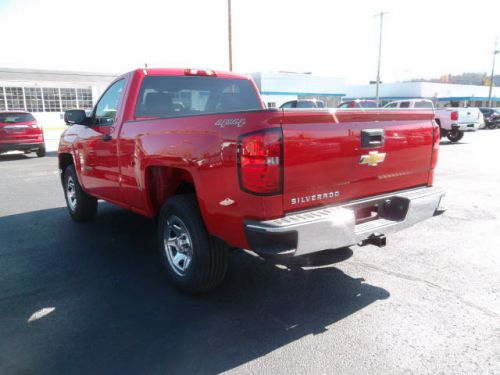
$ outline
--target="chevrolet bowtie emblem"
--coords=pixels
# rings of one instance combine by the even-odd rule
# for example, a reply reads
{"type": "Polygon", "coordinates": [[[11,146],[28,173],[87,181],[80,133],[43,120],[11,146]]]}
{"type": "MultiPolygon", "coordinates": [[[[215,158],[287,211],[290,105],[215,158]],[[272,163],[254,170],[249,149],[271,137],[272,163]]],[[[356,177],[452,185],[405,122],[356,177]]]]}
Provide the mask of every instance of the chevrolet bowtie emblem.
{"type": "Polygon", "coordinates": [[[366,164],[369,166],[376,166],[384,161],[386,156],[386,153],[378,153],[378,151],[370,151],[368,155],[361,155],[359,163],[362,164],[366,164]]]}

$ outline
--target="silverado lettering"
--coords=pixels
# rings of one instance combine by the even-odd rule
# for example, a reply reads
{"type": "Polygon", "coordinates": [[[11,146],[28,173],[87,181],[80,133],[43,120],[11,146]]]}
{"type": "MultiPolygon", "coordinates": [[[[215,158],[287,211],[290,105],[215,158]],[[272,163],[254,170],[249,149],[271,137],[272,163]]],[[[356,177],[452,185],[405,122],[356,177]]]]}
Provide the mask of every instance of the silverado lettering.
{"type": "Polygon", "coordinates": [[[231,249],[249,249],[262,256],[304,255],[323,250],[368,243],[383,246],[386,234],[411,226],[436,214],[445,191],[432,186],[438,154],[439,132],[432,109],[399,110],[371,109],[334,109],[322,108],[306,110],[265,109],[253,80],[241,74],[187,69],[138,69],[118,77],[102,95],[89,117],[83,110],[66,110],[65,121],[69,126],[61,136],[58,153],[61,180],[69,213],[75,221],[93,220],[101,199],[156,220],[158,227],[158,248],[166,273],[175,286],[188,293],[199,293],[215,288],[224,278],[231,249]],[[346,186],[342,191],[331,191],[331,186],[346,186]]]}
{"type": "Polygon", "coordinates": [[[332,192],[317,194],[309,196],[292,198],[291,200],[291,204],[294,205],[298,203],[308,203],[311,201],[318,201],[327,199],[336,198],[340,196],[340,192],[338,191],[334,191],[336,192],[332,192]]]}

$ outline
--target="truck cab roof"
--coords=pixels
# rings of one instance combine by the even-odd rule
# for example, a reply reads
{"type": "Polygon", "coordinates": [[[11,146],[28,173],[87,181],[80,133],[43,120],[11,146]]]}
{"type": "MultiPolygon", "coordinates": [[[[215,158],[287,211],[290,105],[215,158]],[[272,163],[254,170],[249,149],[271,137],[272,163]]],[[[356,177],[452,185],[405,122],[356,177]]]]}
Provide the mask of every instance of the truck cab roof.
{"type": "Polygon", "coordinates": [[[210,76],[219,78],[223,78],[242,79],[248,80],[251,78],[249,76],[242,74],[224,71],[220,71],[211,69],[204,69],[182,68],[139,68],[127,73],[122,76],[124,76],[136,72],[146,76],[147,75],[154,75],[177,76],[210,76]]]}

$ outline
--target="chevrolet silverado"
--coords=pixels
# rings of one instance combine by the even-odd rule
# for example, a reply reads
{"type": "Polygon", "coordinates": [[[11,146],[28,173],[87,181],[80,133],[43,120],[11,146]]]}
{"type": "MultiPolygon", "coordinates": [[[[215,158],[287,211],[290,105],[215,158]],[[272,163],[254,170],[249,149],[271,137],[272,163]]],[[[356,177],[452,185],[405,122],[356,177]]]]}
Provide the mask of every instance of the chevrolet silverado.
{"type": "Polygon", "coordinates": [[[175,286],[188,293],[200,293],[216,287],[224,279],[230,250],[238,248],[248,249],[263,256],[297,256],[359,244],[385,245],[385,234],[413,225],[438,213],[443,190],[432,185],[438,155],[439,129],[432,110],[336,109],[265,109],[255,84],[245,75],[207,70],[181,69],[139,69],[118,77],[102,95],[89,118],[83,110],[70,110],[65,113],[65,120],[69,126],[61,136],[58,153],[62,184],[70,216],[76,221],[91,220],[96,214],[98,198],[156,220],[158,227],[158,248],[167,274],[175,286]]]}

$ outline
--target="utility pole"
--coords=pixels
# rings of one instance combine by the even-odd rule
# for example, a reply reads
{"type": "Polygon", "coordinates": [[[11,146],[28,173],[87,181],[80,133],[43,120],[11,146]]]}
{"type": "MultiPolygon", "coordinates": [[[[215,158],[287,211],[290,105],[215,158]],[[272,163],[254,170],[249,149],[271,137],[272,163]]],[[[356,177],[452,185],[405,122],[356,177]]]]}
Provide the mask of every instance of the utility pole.
{"type": "Polygon", "coordinates": [[[231,0],[228,0],[228,37],[229,57],[229,70],[233,72],[232,52],[232,25],[231,6],[231,0]]]}
{"type": "Polygon", "coordinates": [[[379,93],[380,77],[381,56],[382,42],[383,19],[383,16],[388,13],[386,12],[382,12],[374,16],[376,17],[380,17],[380,28],[379,41],[378,62],[377,72],[376,85],[376,103],[378,107],[380,103],[379,93]]]}
{"type": "Polygon", "coordinates": [[[496,54],[500,53],[499,52],[498,48],[497,50],[497,45],[498,37],[496,37],[495,40],[495,46],[493,52],[493,58],[492,69],[490,79],[489,89],[488,102],[488,107],[492,108],[492,99],[491,101],[493,82],[494,76],[495,64],[496,54]]]}

